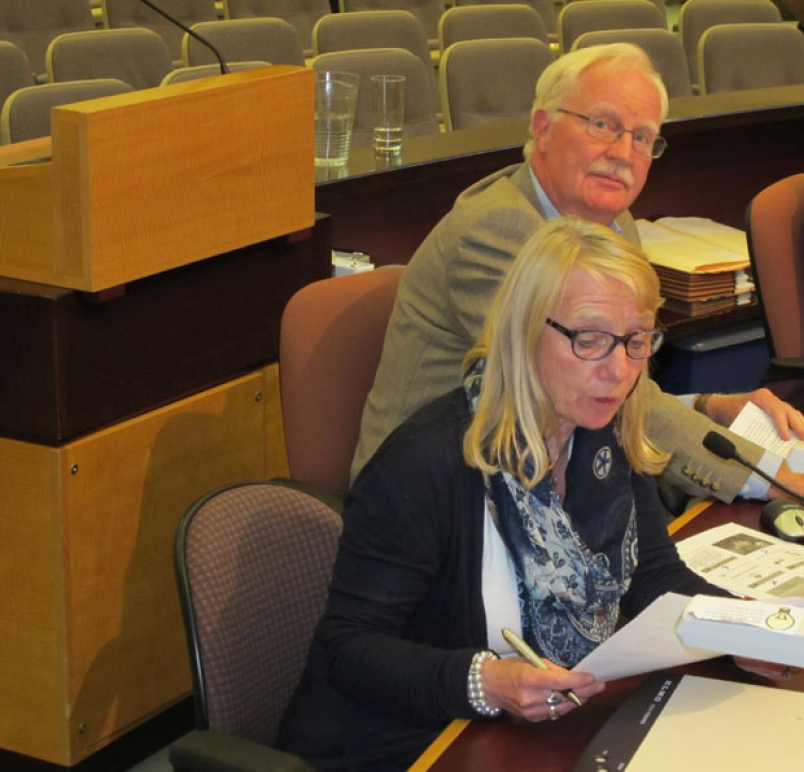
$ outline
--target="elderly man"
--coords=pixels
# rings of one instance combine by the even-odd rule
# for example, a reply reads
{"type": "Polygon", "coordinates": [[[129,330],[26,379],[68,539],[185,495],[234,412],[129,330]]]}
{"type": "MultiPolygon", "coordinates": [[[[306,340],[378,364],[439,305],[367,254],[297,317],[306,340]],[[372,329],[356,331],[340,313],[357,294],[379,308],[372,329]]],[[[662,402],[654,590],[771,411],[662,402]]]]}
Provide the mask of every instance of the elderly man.
{"type": "MultiPolygon", "coordinates": [[[[531,121],[531,136],[524,153],[527,162],[501,170],[468,188],[417,250],[403,276],[376,378],[365,407],[352,473],[355,477],[387,435],[417,408],[461,384],[463,357],[478,337],[490,302],[519,249],[534,229],[555,216],[570,214],[610,226],[638,244],[637,228],[627,210],[643,188],[653,159],[662,154],[666,143],[658,133],[668,107],[667,92],[643,50],[625,43],[582,49],[562,56],[547,68],[538,82],[531,121]]],[[[804,435],[804,417],[763,389],[748,395],[705,395],[695,399],[695,411],[681,399],[664,393],[653,384],[648,429],[652,441],[673,455],[664,476],[670,483],[695,496],[715,496],[728,502],[738,495],[760,498],[775,495],[762,480],[734,463],[721,461],[702,448],[702,439],[716,424],[728,425],[749,398],[770,413],[784,437],[792,429],[804,435]]],[[[735,442],[743,456],[803,491],[804,482],[775,457],[721,429],[735,442]]]]}

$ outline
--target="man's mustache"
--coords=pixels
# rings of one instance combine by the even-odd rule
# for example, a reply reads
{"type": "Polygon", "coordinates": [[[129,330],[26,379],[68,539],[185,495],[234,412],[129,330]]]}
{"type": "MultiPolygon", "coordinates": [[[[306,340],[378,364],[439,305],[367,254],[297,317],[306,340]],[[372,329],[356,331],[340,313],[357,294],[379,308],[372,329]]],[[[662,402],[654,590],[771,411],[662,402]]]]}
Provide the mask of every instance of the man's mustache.
{"type": "Polygon", "coordinates": [[[589,169],[591,173],[599,174],[617,179],[627,187],[632,187],[634,184],[634,177],[631,169],[625,165],[612,161],[601,160],[594,163],[589,169]]]}

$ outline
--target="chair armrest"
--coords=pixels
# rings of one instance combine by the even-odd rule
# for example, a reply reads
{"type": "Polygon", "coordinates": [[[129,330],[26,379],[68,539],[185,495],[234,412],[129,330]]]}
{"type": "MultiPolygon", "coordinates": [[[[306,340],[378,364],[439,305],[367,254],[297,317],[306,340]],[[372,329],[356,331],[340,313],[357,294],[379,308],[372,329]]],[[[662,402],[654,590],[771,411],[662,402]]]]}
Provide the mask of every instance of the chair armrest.
{"type": "Polygon", "coordinates": [[[779,381],[799,379],[804,379],[804,358],[776,358],[771,360],[765,373],[764,378],[765,381],[779,381]]]}
{"type": "Polygon", "coordinates": [[[176,772],[316,772],[313,768],[298,757],[251,741],[214,731],[204,730],[192,732],[173,743],[169,750],[169,760],[176,772]]]}

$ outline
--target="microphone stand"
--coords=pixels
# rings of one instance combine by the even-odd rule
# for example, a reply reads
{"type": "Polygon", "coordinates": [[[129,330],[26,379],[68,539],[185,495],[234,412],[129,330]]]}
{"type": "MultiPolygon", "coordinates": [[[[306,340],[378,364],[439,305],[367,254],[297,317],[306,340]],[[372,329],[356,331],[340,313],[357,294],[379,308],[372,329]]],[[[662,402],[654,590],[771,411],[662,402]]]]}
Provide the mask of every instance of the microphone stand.
{"type": "Polygon", "coordinates": [[[170,14],[149,0],[139,0],[144,4],[195,39],[211,51],[216,57],[220,66],[221,74],[229,74],[229,68],[221,55],[216,48],[210,42],[194,31],[187,25],[175,18],[170,14]]]}

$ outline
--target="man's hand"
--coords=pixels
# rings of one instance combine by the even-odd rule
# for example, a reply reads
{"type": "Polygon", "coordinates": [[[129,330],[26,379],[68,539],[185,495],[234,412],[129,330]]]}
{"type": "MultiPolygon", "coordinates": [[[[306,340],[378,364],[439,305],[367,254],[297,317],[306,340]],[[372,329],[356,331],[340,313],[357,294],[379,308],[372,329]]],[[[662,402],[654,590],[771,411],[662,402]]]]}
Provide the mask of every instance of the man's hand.
{"type": "Polygon", "coordinates": [[[798,437],[804,438],[804,415],[764,387],[751,392],[739,394],[710,394],[706,403],[706,412],[709,418],[721,425],[728,427],[737,416],[748,401],[752,402],[769,415],[782,439],[789,440],[793,431],[798,437]]]}

